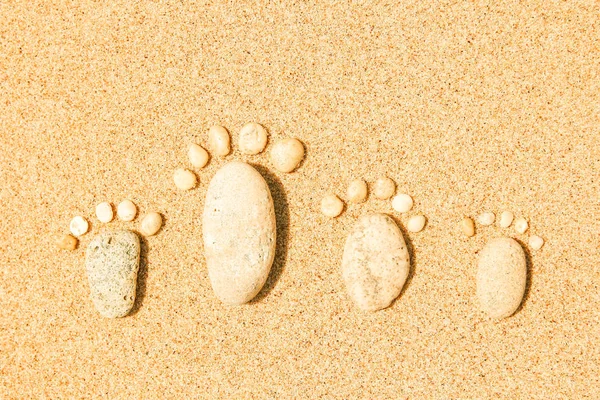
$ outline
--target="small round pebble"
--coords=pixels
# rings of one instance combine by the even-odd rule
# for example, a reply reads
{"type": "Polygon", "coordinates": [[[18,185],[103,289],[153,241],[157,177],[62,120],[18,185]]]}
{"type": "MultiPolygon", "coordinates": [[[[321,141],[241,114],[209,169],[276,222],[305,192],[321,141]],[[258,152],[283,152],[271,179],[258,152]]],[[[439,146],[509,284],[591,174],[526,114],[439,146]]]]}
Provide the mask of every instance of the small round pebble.
{"type": "Polygon", "coordinates": [[[515,229],[518,233],[522,234],[526,232],[528,228],[528,223],[526,219],[522,217],[520,217],[516,219],[514,224],[515,228],[515,229]]]}
{"type": "Polygon", "coordinates": [[[96,214],[98,220],[103,223],[107,223],[112,221],[114,217],[114,214],[113,209],[111,204],[107,202],[102,202],[97,205],[95,210],[96,214]]]}
{"type": "Polygon", "coordinates": [[[137,208],[133,202],[129,200],[124,200],[117,206],[117,214],[119,218],[123,221],[132,221],[135,217],[137,213],[137,208]]]}
{"type": "Polygon", "coordinates": [[[73,250],[77,247],[78,241],[78,239],[73,236],[69,234],[63,234],[57,241],[57,245],[60,249],[69,250],[73,250]]]}
{"type": "Polygon", "coordinates": [[[410,211],[412,208],[414,203],[412,197],[406,194],[400,194],[395,196],[392,200],[392,207],[395,211],[403,213],[410,211]]]}
{"type": "Polygon", "coordinates": [[[544,244],[544,239],[539,236],[536,235],[532,235],[529,239],[529,244],[532,249],[537,250],[541,249],[544,244]]]}
{"type": "Polygon", "coordinates": [[[485,212],[481,214],[480,214],[477,219],[478,223],[485,226],[488,226],[493,224],[495,220],[495,214],[491,212],[485,212]]]}
{"type": "Polygon", "coordinates": [[[288,138],[278,141],[272,148],[270,154],[271,161],[274,167],[279,171],[288,173],[293,171],[300,163],[304,157],[304,146],[300,141],[294,138],[288,138]]]}
{"type": "Polygon", "coordinates": [[[83,235],[88,232],[89,226],[89,225],[86,219],[81,216],[76,216],[71,220],[70,225],[70,230],[72,234],[76,237],[78,237],[83,235]]]}
{"type": "Polygon", "coordinates": [[[348,201],[355,203],[361,203],[367,200],[368,192],[368,187],[366,182],[362,179],[356,179],[351,182],[348,187],[347,192],[348,201]]]}
{"type": "Polygon", "coordinates": [[[414,232],[416,233],[422,231],[424,228],[426,223],[426,219],[425,217],[421,215],[416,215],[418,216],[414,216],[409,219],[407,224],[407,228],[410,232],[414,232]]]}
{"type": "Polygon", "coordinates": [[[183,190],[189,190],[195,187],[197,183],[197,178],[195,174],[187,169],[179,168],[174,173],[173,179],[175,184],[178,189],[183,190]]]}
{"type": "Polygon", "coordinates": [[[322,199],[321,204],[321,210],[323,214],[329,217],[334,218],[338,216],[342,213],[344,205],[341,199],[335,195],[329,194],[322,199]]]}
{"type": "Polygon", "coordinates": [[[201,146],[197,144],[191,144],[188,151],[188,157],[192,165],[197,168],[201,168],[205,167],[209,160],[209,155],[207,151],[201,146]]]}
{"type": "Polygon", "coordinates": [[[261,153],[267,145],[267,131],[263,126],[257,123],[249,123],[244,125],[240,131],[239,138],[239,145],[240,151],[244,154],[253,155],[261,153]]]}
{"type": "Polygon", "coordinates": [[[373,189],[373,193],[376,198],[384,200],[388,199],[394,195],[395,189],[395,184],[393,180],[387,177],[383,177],[378,179],[377,179],[374,185],[373,189]]]}
{"type": "Polygon", "coordinates": [[[471,237],[475,235],[475,225],[473,219],[468,217],[466,217],[462,219],[460,224],[462,232],[466,235],[466,236],[471,237]]]}
{"type": "Polygon", "coordinates": [[[145,216],[141,221],[140,227],[140,231],[143,235],[147,236],[151,236],[157,233],[160,229],[162,225],[162,217],[159,213],[155,212],[151,212],[145,216]]]}
{"type": "Polygon", "coordinates": [[[509,227],[512,223],[514,218],[514,214],[512,212],[508,211],[503,211],[505,212],[502,212],[500,217],[499,224],[500,227],[505,228],[509,227]]]}
{"type": "Polygon", "coordinates": [[[219,156],[227,156],[231,151],[230,136],[228,132],[225,127],[219,126],[213,126],[209,129],[208,136],[208,146],[210,150],[214,155],[219,156]]]}

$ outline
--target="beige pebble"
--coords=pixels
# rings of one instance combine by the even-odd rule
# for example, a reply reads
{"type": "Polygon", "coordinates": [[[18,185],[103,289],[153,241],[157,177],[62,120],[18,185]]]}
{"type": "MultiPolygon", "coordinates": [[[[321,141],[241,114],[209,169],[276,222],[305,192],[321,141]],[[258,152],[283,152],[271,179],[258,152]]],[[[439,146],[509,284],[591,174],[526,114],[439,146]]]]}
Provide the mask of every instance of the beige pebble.
{"type": "Polygon", "coordinates": [[[144,217],[141,221],[140,227],[140,231],[143,235],[147,236],[151,236],[155,234],[159,231],[161,227],[163,222],[162,217],[159,213],[155,212],[151,212],[144,216],[144,217]]]}
{"type": "Polygon", "coordinates": [[[323,214],[329,217],[334,218],[340,215],[343,211],[344,205],[341,199],[337,196],[333,194],[329,194],[324,197],[321,202],[321,210],[323,214]]]}
{"type": "Polygon", "coordinates": [[[466,236],[471,237],[475,235],[475,225],[473,219],[468,217],[466,217],[462,219],[460,224],[462,231],[466,236]]]}
{"type": "Polygon", "coordinates": [[[493,224],[495,220],[495,214],[491,212],[484,212],[478,216],[477,221],[480,225],[488,226],[493,224]]]}
{"type": "Polygon", "coordinates": [[[304,157],[304,146],[300,141],[294,138],[288,138],[279,141],[273,145],[270,154],[271,162],[276,169],[282,172],[292,172],[300,163],[304,157]]]}
{"type": "Polygon", "coordinates": [[[137,208],[133,202],[129,200],[124,200],[117,206],[117,214],[119,218],[123,221],[132,221],[136,217],[137,213],[137,208]]]}
{"type": "Polygon", "coordinates": [[[191,144],[188,150],[188,157],[190,162],[193,166],[197,168],[201,168],[205,167],[209,160],[209,155],[207,151],[201,146],[197,144],[191,144]]]}
{"type": "Polygon", "coordinates": [[[509,227],[512,223],[514,218],[514,214],[512,212],[508,211],[504,211],[503,213],[502,211],[499,221],[499,225],[500,227],[505,228],[509,227]]]}
{"type": "Polygon", "coordinates": [[[259,154],[263,151],[267,143],[267,131],[263,126],[257,123],[249,123],[244,125],[240,131],[239,138],[239,146],[241,153],[251,155],[259,154]]]}
{"type": "Polygon", "coordinates": [[[213,155],[220,156],[227,156],[231,151],[230,136],[228,132],[225,127],[219,126],[212,126],[208,132],[208,146],[213,155]]]}
{"type": "Polygon", "coordinates": [[[68,250],[72,250],[76,249],[78,243],[78,239],[73,236],[69,234],[63,234],[57,241],[57,246],[61,249],[68,250]]]}
{"type": "Polygon", "coordinates": [[[351,182],[348,187],[347,192],[348,201],[355,203],[361,203],[367,200],[368,192],[368,187],[366,182],[362,179],[356,179],[351,182]]]}
{"type": "Polygon", "coordinates": [[[102,202],[97,205],[95,210],[97,219],[101,222],[103,223],[107,223],[112,221],[114,217],[114,214],[113,209],[111,204],[107,202],[102,202]]]}
{"type": "Polygon", "coordinates": [[[532,235],[529,239],[529,244],[532,249],[537,250],[541,249],[543,247],[544,243],[544,239],[539,236],[536,235],[532,235]]]}
{"type": "Polygon", "coordinates": [[[392,200],[392,207],[395,211],[403,213],[410,211],[412,208],[414,203],[412,197],[406,194],[399,194],[394,196],[392,200]]]}
{"type": "Polygon", "coordinates": [[[183,190],[189,190],[195,187],[197,183],[197,178],[195,174],[191,171],[182,168],[178,168],[174,173],[173,178],[175,184],[178,189],[183,190]]]}
{"type": "Polygon", "coordinates": [[[89,226],[89,224],[86,219],[81,216],[76,216],[71,220],[70,225],[70,230],[72,234],[76,237],[82,236],[83,235],[88,232],[89,226]]]}
{"type": "Polygon", "coordinates": [[[395,189],[395,184],[393,180],[387,177],[383,177],[378,179],[377,179],[374,185],[372,190],[373,194],[376,198],[384,200],[388,199],[394,195],[395,189]]]}
{"type": "Polygon", "coordinates": [[[410,218],[407,223],[407,228],[410,232],[414,232],[416,233],[421,231],[424,229],[426,222],[426,218],[421,215],[417,215],[410,218]]]}
{"type": "Polygon", "coordinates": [[[521,234],[525,233],[528,229],[528,223],[526,219],[522,217],[520,217],[516,219],[514,225],[516,231],[521,234]]]}

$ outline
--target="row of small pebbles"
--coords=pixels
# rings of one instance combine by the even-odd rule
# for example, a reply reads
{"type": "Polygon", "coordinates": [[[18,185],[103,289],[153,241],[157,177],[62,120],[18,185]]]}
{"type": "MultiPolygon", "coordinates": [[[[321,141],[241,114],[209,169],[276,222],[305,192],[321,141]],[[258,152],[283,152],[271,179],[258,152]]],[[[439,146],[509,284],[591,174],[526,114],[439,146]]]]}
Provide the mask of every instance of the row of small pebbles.
{"type": "MultiPolygon", "coordinates": [[[[524,234],[529,228],[529,222],[523,217],[514,218],[514,214],[508,210],[501,213],[498,225],[502,228],[508,228],[514,223],[515,231],[520,234],[524,234]]],[[[469,217],[466,217],[461,220],[460,225],[461,230],[466,236],[471,237],[475,235],[475,225],[473,219],[469,217]]],[[[483,212],[477,218],[477,222],[483,226],[490,226],[495,222],[496,218],[495,214],[491,212],[483,212]]],[[[529,239],[529,245],[535,250],[539,250],[544,244],[544,239],[536,235],[531,235],[529,239]]]]}

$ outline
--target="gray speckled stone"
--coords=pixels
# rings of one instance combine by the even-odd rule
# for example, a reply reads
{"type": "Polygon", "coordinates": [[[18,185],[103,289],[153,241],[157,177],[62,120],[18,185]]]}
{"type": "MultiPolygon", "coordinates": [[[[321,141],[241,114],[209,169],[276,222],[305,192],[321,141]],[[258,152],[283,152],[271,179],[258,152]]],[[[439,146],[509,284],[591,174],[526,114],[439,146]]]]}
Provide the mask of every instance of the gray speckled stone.
{"type": "Polygon", "coordinates": [[[97,235],[88,246],[86,253],[86,266],[90,287],[92,301],[101,315],[111,318],[122,317],[128,314],[135,301],[140,255],[140,241],[138,236],[131,231],[123,230],[124,231],[107,232],[97,235]]]}

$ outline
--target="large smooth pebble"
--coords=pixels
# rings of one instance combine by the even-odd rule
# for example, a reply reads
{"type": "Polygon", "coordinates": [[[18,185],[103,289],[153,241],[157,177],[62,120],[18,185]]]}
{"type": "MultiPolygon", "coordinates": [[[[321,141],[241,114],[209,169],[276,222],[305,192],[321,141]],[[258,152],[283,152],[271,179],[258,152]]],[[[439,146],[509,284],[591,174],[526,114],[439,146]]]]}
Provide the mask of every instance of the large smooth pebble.
{"type": "Polygon", "coordinates": [[[356,223],[346,241],[342,264],[342,272],[347,291],[354,303],[361,309],[367,311],[375,311],[388,307],[401,292],[410,270],[410,260],[409,253],[402,234],[396,223],[389,216],[382,214],[374,214],[361,217],[356,223]]]}
{"type": "Polygon", "coordinates": [[[100,314],[106,317],[113,318],[122,317],[128,314],[135,302],[140,253],[140,241],[138,236],[131,231],[123,230],[124,231],[107,232],[97,235],[89,244],[86,253],[86,267],[93,303],[100,314]]]}
{"type": "Polygon", "coordinates": [[[519,243],[511,238],[504,237],[490,240],[479,253],[479,259],[477,277],[477,296],[482,310],[491,317],[497,319],[505,318],[513,314],[519,307],[523,299],[526,286],[527,274],[526,257],[523,249],[519,243]]]}
{"type": "Polygon", "coordinates": [[[276,221],[273,202],[269,188],[262,176],[251,166],[242,162],[230,162],[222,167],[215,175],[208,186],[203,215],[203,230],[204,248],[210,282],[216,295],[222,302],[233,305],[245,304],[257,295],[266,281],[274,259],[276,244],[276,221]]]}

